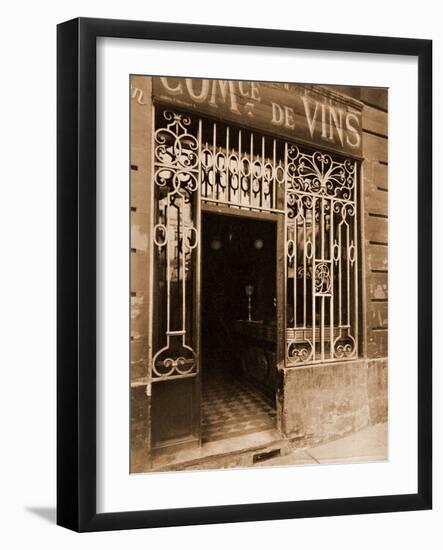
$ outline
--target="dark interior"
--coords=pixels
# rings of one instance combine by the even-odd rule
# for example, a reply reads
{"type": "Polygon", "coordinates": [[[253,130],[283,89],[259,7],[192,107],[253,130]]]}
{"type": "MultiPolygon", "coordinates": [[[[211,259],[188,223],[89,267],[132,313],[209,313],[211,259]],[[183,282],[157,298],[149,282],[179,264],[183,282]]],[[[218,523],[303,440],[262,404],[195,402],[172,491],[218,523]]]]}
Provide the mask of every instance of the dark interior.
{"type": "Polygon", "coordinates": [[[242,433],[267,429],[274,426],[275,410],[275,338],[276,316],[276,234],[275,223],[237,216],[203,213],[202,218],[202,280],[201,295],[203,400],[202,411],[203,441],[238,435],[242,433]],[[248,284],[253,287],[250,311],[245,289],[248,284]]]}

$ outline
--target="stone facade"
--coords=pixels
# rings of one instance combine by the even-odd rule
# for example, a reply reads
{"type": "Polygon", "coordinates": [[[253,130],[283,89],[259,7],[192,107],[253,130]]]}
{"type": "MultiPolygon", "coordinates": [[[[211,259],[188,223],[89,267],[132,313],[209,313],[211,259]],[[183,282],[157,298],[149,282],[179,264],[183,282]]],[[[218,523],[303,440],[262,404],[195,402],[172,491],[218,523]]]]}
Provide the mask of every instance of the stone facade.
{"type": "MultiPolygon", "coordinates": [[[[322,89],[325,95],[334,93],[346,102],[356,101],[362,106],[361,153],[358,206],[361,240],[359,252],[359,309],[361,317],[359,328],[359,359],[346,362],[325,363],[300,367],[285,367],[282,361],[278,361],[278,377],[276,397],[277,423],[281,436],[293,447],[307,447],[331,440],[388,420],[388,183],[387,90],[336,86],[322,89]]],[[[132,79],[131,125],[131,472],[148,470],[151,462],[151,405],[155,409],[148,373],[149,343],[149,293],[150,277],[149,262],[151,236],[148,231],[152,224],[150,217],[151,188],[148,184],[151,177],[151,147],[153,90],[152,79],[135,75],[132,79]]],[[[244,465],[245,458],[230,458],[229,465],[244,465]]]]}
{"type": "Polygon", "coordinates": [[[307,447],[341,437],[347,434],[387,420],[387,360],[367,360],[363,359],[358,361],[311,366],[289,369],[284,370],[284,385],[282,390],[281,427],[282,431],[296,446],[307,447]]]}

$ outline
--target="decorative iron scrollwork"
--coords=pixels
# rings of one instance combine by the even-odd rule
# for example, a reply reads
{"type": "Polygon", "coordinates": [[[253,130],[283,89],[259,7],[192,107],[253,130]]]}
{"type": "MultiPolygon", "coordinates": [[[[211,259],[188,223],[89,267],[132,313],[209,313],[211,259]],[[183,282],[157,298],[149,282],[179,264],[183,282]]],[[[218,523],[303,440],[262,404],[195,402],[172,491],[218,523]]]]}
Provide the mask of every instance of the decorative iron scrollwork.
{"type": "Polygon", "coordinates": [[[334,356],[339,359],[342,359],[352,357],[355,355],[355,345],[356,347],[355,339],[350,335],[348,327],[344,329],[340,330],[340,335],[335,339],[334,344],[334,356]]]}
{"type": "Polygon", "coordinates": [[[196,365],[196,356],[194,351],[190,346],[184,345],[181,336],[171,336],[168,340],[168,345],[157,352],[153,359],[153,375],[159,377],[179,376],[187,375],[195,371],[196,365]]]}
{"type": "Polygon", "coordinates": [[[355,186],[355,174],[356,166],[354,162],[349,160],[345,160],[341,162],[334,160],[331,155],[317,151],[311,154],[304,153],[295,145],[289,145],[287,153],[288,159],[287,168],[287,172],[289,187],[289,191],[300,192],[347,200],[353,200],[353,193],[355,186]]]}
{"type": "Polygon", "coordinates": [[[192,198],[199,191],[201,165],[200,143],[196,128],[190,116],[165,109],[158,113],[162,123],[154,133],[154,173],[156,209],[158,219],[153,228],[153,242],[159,253],[155,261],[158,269],[163,269],[157,296],[159,310],[158,314],[164,321],[164,334],[159,335],[158,341],[166,340],[165,344],[153,355],[151,372],[153,380],[187,376],[196,373],[198,363],[192,343],[191,324],[189,309],[192,305],[189,301],[188,295],[192,293],[193,269],[193,261],[192,257],[199,245],[199,230],[194,224],[194,210],[199,207],[192,198]]]}
{"type": "Polygon", "coordinates": [[[329,265],[325,262],[318,262],[315,264],[314,277],[314,287],[316,294],[323,295],[329,294],[331,291],[331,278],[330,269],[329,265]]]}
{"type": "Polygon", "coordinates": [[[317,151],[310,154],[291,144],[287,144],[285,169],[287,194],[286,199],[286,236],[288,312],[287,334],[294,333],[294,338],[287,338],[287,365],[293,365],[322,362],[356,357],[357,305],[357,238],[356,205],[357,163],[348,159],[340,160],[329,154],[317,151]]]}
{"type": "Polygon", "coordinates": [[[313,353],[312,343],[306,339],[301,341],[292,341],[287,342],[287,359],[290,364],[296,364],[305,363],[309,361],[312,357],[313,353]]]}
{"type": "Polygon", "coordinates": [[[279,177],[284,183],[285,177],[282,165],[276,167],[269,157],[270,149],[269,143],[263,135],[258,146],[254,133],[228,126],[224,127],[225,137],[220,140],[218,126],[214,122],[212,135],[205,134],[209,139],[202,146],[201,156],[202,178],[201,195],[203,200],[236,207],[266,210],[271,210],[275,209],[276,186],[279,182],[279,177]]]}

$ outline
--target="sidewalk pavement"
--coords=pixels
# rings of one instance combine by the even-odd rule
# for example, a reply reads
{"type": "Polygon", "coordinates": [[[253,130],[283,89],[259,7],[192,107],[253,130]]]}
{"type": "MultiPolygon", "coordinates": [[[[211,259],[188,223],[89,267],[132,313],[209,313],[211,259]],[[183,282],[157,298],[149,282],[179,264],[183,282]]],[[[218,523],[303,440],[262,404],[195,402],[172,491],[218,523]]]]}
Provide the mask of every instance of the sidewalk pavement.
{"type": "Polygon", "coordinates": [[[387,423],[383,423],[368,427],[358,432],[349,435],[337,440],[304,450],[297,450],[287,455],[268,460],[256,466],[268,466],[306,464],[328,464],[368,462],[379,461],[388,459],[388,452],[387,423]]]}

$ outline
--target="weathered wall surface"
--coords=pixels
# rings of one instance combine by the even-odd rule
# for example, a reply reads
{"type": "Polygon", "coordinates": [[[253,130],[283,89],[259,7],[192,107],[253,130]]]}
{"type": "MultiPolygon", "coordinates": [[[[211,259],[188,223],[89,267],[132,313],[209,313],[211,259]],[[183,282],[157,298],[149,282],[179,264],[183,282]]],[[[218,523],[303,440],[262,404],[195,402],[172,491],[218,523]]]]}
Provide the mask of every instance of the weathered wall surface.
{"type": "Polygon", "coordinates": [[[335,439],[373,424],[386,421],[387,417],[387,361],[371,361],[362,359],[356,361],[287,369],[284,374],[284,404],[282,412],[282,430],[297,446],[306,447],[326,441],[335,439]]]}
{"type": "Polygon", "coordinates": [[[364,331],[366,332],[364,355],[370,358],[383,358],[387,356],[388,338],[388,164],[387,91],[377,90],[368,90],[364,94],[362,99],[367,102],[363,110],[363,152],[362,179],[361,183],[363,212],[362,220],[363,247],[362,252],[364,269],[363,274],[366,310],[364,331]]]}
{"type": "Polygon", "coordinates": [[[149,283],[148,254],[149,200],[149,185],[151,169],[151,157],[150,153],[152,118],[152,78],[134,76],[131,80],[131,275],[131,344],[130,348],[131,360],[131,472],[144,471],[148,468],[150,437],[150,399],[146,393],[148,354],[148,335],[149,331],[148,316],[149,309],[148,296],[149,283]]]}
{"type": "Polygon", "coordinates": [[[150,399],[146,394],[146,385],[131,386],[131,401],[130,405],[131,409],[131,440],[130,444],[131,450],[131,461],[130,468],[132,473],[144,472],[150,468],[151,461],[150,450],[150,435],[151,431],[150,412],[151,407],[150,399]]]}
{"type": "Polygon", "coordinates": [[[132,372],[130,381],[135,382],[146,376],[147,372],[148,316],[148,247],[149,203],[149,186],[151,167],[150,151],[152,118],[151,79],[144,77],[132,77],[131,86],[131,220],[131,366],[132,372]]]}
{"type": "Polygon", "coordinates": [[[379,359],[368,361],[368,369],[367,386],[368,394],[369,416],[370,424],[375,424],[388,421],[388,362],[386,358],[381,360],[379,359]]]}

